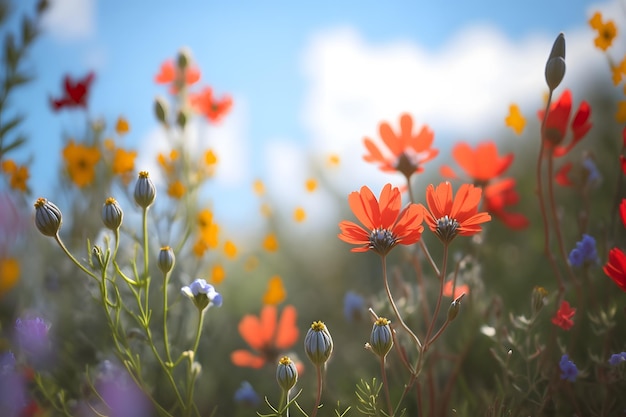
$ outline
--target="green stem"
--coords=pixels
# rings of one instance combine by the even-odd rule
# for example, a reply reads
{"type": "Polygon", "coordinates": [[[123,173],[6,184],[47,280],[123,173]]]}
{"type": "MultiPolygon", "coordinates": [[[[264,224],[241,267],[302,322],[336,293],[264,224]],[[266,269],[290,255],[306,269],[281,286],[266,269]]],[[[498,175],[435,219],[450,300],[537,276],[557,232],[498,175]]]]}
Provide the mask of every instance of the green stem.
{"type": "Polygon", "coordinates": [[[163,334],[166,358],[171,365],[172,361],[170,350],[167,321],[168,305],[168,285],[170,274],[169,272],[162,274],[164,275],[163,288],[163,334]]]}
{"type": "Polygon", "coordinates": [[[97,281],[99,281],[99,279],[94,273],[90,271],[84,266],[71,254],[62,241],[57,233],[54,237],[56,241],[61,248],[64,252],[76,266],[89,276],[96,280],[97,281]]]}
{"type": "Polygon", "coordinates": [[[389,416],[392,416],[393,414],[392,406],[390,396],[386,370],[385,365],[385,356],[381,356],[380,359],[381,373],[383,382],[383,386],[385,394],[387,405],[389,416]]]}
{"type": "Polygon", "coordinates": [[[199,314],[198,323],[196,331],[196,335],[195,340],[192,351],[193,351],[195,357],[197,350],[198,349],[201,337],[204,318],[204,311],[199,310],[199,314]]]}
{"type": "Polygon", "coordinates": [[[322,386],[322,375],[321,366],[316,366],[317,381],[318,385],[317,394],[315,405],[311,414],[311,417],[315,417],[317,414],[321,400],[322,386]]]}

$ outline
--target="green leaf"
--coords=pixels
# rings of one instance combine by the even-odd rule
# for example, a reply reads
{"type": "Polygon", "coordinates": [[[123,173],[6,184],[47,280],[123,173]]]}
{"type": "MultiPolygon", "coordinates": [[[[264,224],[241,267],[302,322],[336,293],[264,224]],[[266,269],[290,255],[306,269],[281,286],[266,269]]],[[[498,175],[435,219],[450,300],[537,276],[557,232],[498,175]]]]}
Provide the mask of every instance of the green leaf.
{"type": "Polygon", "coordinates": [[[0,138],[4,137],[7,133],[17,126],[23,121],[24,117],[20,115],[17,115],[1,125],[0,128],[0,138]]]}
{"type": "Polygon", "coordinates": [[[19,135],[14,141],[0,149],[0,155],[5,156],[3,155],[7,153],[13,149],[17,148],[22,145],[26,142],[26,138],[27,137],[19,135]]]}

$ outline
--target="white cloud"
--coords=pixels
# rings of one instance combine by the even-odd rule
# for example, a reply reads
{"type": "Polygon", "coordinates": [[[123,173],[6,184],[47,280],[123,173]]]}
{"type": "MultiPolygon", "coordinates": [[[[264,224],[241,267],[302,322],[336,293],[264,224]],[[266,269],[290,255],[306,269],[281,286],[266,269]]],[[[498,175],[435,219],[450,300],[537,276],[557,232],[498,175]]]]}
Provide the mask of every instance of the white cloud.
{"type": "Polygon", "coordinates": [[[43,26],[46,31],[58,39],[66,41],[71,40],[82,39],[91,36],[95,30],[95,26],[96,0],[55,0],[50,2],[50,6],[43,18],[43,26]]]}

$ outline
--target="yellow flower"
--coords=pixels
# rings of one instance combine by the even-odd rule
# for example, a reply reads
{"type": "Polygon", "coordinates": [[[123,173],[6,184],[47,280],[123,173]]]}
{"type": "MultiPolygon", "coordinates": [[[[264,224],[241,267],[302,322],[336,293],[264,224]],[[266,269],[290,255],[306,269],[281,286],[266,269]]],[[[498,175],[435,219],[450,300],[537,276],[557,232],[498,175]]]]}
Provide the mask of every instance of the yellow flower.
{"type": "Polygon", "coordinates": [[[204,244],[208,248],[213,248],[217,247],[218,243],[218,238],[219,228],[217,224],[213,222],[213,215],[211,211],[206,208],[198,213],[197,221],[200,231],[200,239],[204,244]]]}
{"type": "Polygon", "coordinates": [[[117,148],[114,154],[112,166],[112,170],[114,174],[121,175],[125,174],[132,173],[134,169],[134,164],[137,153],[136,151],[127,151],[121,148],[117,148]]]}
{"type": "Polygon", "coordinates": [[[611,65],[612,77],[613,82],[616,87],[620,82],[621,82],[624,75],[626,75],[626,55],[619,64],[615,65],[611,65]]]}
{"type": "Polygon", "coordinates": [[[314,192],[317,188],[318,185],[316,180],[311,178],[305,182],[305,187],[308,192],[314,192]]]}
{"type": "Polygon", "coordinates": [[[296,222],[303,222],[306,218],[306,214],[305,210],[301,207],[297,207],[294,211],[293,213],[293,217],[296,222]]]}
{"type": "Polygon", "coordinates": [[[171,175],[175,170],[175,162],[179,157],[179,152],[173,149],[170,153],[169,157],[162,153],[157,154],[157,161],[167,175],[171,175]]]}
{"type": "Polygon", "coordinates": [[[512,103],[509,107],[509,113],[505,119],[505,124],[509,127],[519,136],[523,131],[526,123],[526,120],[521,113],[518,105],[512,103]]]}
{"type": "Polygon", "coordinates": [[[253,186],[254,193],[260,196],[264,194],[265,192],[265,188],[264,183],[260,180],[258,179],[254,181],[253,186]]]}
{"type": "Polygon", "coordinates": [[[181,181],[177,180],[171,183],[170,183],[167,190],[167,194],[171,197],[177,199],[179,199],[183,197],[186,191],[186,189],[184,185],[183,185],[181,181]]]}
{"type": "Polygon", "coordinates": [[[18,260],[14,258],[0,258],[0,297],[1,297],[13,288],[17,283],[19,279],[20,273],[20,265],[18,260]]]}
{"type": "Polygon", "coordinates": [[[203,256],[206,251],[208,250],[208,246],[205,241],[201,238],[199,238],[194,244],[192,248],[192,252],[199,258],[203,256]]]}
{"type": "Polygon", "coordinates": [[[14,172],[17,168],[17,164],[11,159],[7,159],[2,162],[2,170],[6,173],[10,174],[14,172]]]}
{"type": "Polygon", "coordinates": [[[598,32],[598,36],[595,38],[594,42],[597,47],[602,50],[605,51],[611,46],[614,39],[617,35],[617,29],[613,21],[609,20],[605,23],[602,18],[602,14],[600,12],[596,12],[589,21],[590,26],[598,32]]]}
{"type": "Polygon", "coordinates": [[[63,157],[66,161],[66,165],[69,176],[76,186],[81,187],[91,184],[93,182],[95,175],[95,166],[100,159],[100,152],[96,147],[92,147],[81,144],[76,144],[71,139],[63,150],[63,157]]]}
{"type": "Polygon", "coordinates": [[[621,101],[619,102],[618,103],[618,109],[616,113],[615,114],[615,118],[618,123],[623,124],[621,123],[626,123],[626,101],[621,101]]]}
{"type": "Polygon", "coordinates": [[[230,241],[226,241],[224,245],[224,252],[227,257],[231,259],[234,259],[237,255],[237,249],[236,245],[232,242],[230,241]]]}
{"type": "Polygon", "coordinates": [[[18,166],[13,160],[9,159],[2,162],[2,170],[10,176],[9,180],[9,184],[12,189],[19,190],[25,192],[28,190],[27,181],[30,177],[29,171],[27,166],[23,165],[18,166]]]}
{"type": "Polygon", "coordinates": [[[278,241],[275,234],[271,233],[265,237],[263,244],[264,249],[268,251],[269,252],[274,252],[278,250],[278,241]]]}
{"type": "Polygon", "coordinates": [[[327,162],[329,166],[334,167],[338,166],[340,163],[340,159],[339,155],[335,154],[330,154],[328,157],[328,158],[327,162]]]}
{"type": "Polygon", "coordinates": [[[129,122],[122,116],[120,116],[117,121],[115,129],[118,135],[122,135],[128,132],[129,132],[130,128],[129,122]]]}
{"type": "Polygon", "coordinates": [[[269,280],[267,289],[263,297],[263,304],[268,305],[277,305],[285,300],[287,294],[280,276],[276,275],[269,280]]]}
{"type": "Polygon", "coordinates": [[[210,149],[205,152],[205,163],[210,167],[214,166],[218,161],[218,159],[213,150],[210,149]]]}
{"type": "Polygon", "coordinates": [[[221,264],[217,264],[213,266],[211,274],[211,282],[217,285],[221,283],[225,278],[226,274],[224,269],[222,265],[221,264]]]}

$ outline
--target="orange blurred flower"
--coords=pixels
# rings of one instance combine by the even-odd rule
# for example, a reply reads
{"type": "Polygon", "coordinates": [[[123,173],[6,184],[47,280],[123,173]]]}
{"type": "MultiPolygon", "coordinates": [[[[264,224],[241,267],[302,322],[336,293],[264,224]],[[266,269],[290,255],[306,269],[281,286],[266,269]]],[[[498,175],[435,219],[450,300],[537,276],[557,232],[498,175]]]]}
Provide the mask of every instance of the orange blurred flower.
{"type": "Polygon", "coordinates": [[[20,274],[20,265],[19,261],[15,258],[10,257],[8,258],[0,258],[0,298],[5,294],[15,287],[19,280],[20,274]]]}
{"type": "Polygon", "coordinates": [[[401,193],[397,187],[392,188],[391,184],[385,184],[378,200],[367,186],[363,186],[359,192],[353,192],[349,195],[348,200],[351,209],[359,221],[363,224],[364,228],[351,221],[343,221],[338,224],[342,232],[337,236],[344,242],[361,246],[351,249],[352,252],[364,252],[371,250],[381,255],[385,255],[398,244],[410,245],[419,241],[422,232],[423,211],[415,204],[410,204],[401,211],[401,193]]]}
{"type": "Polygon", "coordinates": [[[402,114],[400,118],[400,130],[399,134],[395,134],[388,122],[382,122],[379,127],[379,132],[382,140],[391,154],[391,156],[385,156],[369,137],[364,138],[364,144],[369,154],[364,155],[364,160],[368,162],[378,163],[381,170],[387,172],[400,172],[408,178],[414,173],[419,173],[423,171],[422,164],[432,159],[437,156],[439,151],[431,147],[434,137],[433,131],[427,126],[423,126],[417,134],[413,134],[413,119],[411,115],[407,114],[402,114]]]}
{"type": "Polygon", "coordinates": [[[299,330],[296,324],[297,312],[294,306],[289,305],[284,308],[277,322],[277,307],[273,305],[267,305],[262,308],[259,318],[253,315],[245,315],[238,325],[239,333],[246,342],[256,353],[243,349],[236,350],[231,353],[231,360],[236,366],[245,367],[260,368],[267,363],[274,365],[282,351],[291,348],[296,342],[299,336],[299,330]]]}
{"type": "Polygon", "coordinates": [[[212,89],[210,87],[206,87],[198,93],[190,94],[190,102],[192,107],[198,112],[204,115],[211,123],[219,123],[225,115],[229,112],[232,106],[232,98],[227,95],[224,96],[219,100],[214,97],[212,89]]]}
{"type": "MultiPolygon", "coordinates": [[[[492,141],[485,141],[477,145],[475,150],[468,144],[464,142],[457,143],[452,150],[453,157],[465,173],[473,180],[476,185],[485,185],[491,180],[501,175],[510,166],[514,158],[513,152],[500,157],[495,143],[492,141]]],[[[445,165],[441,167],[440,173],[444,176],[452,178],[458,178],[453,169],[445,165]]]]}
{"type": "Polygon", "coordinates": [[[180,199],[185,195],[186,189],[186,188],[182,182],[178,180],[176,180],[170,183],[169,184],[167,190],[167,194],[171,197],[175,199],[180,199]]]}
{"type": "Polygon", "coordinates": [[[30,174],[27,165],[17,165],[14,161],[10,159],[5,159],[2,163],[1,167],[4,172],[9,175],[9,186],[13,189],[18,190],[22,192],[28,192],[28,187],[27,182],[30,177],[30,174]]]}
{"type": "Polygon", "coordinates": [[[444,296],[449,297],[456,299],[463,294],[469,294],[469,285],[465,284],[454,286],[454,280],[449,280],[444,284],[443,293],[444,296]]]}
{"type": "Polygon", "coordinates": [[[284,301],[287,295],[287,293],[285,289],[281,278],[277,274],[269,279],[267,290],[263,297],[263,304],[268,305],[277,305],[284,301]]]}
{"type": "Polygon", "coordinates": [[[81,144],[76,144],[71,139],[63,150],[63,156],[66,162],[67,170],[71,180],[80,188],[93,182],[95,175],[95,165],[100,161],[100,152],[97,147],[92,147],[81,144]]]}
{"type": "Polygon", "coordinates": [[[520,230],[525,228],[529,225],[529,221],[523,214],[517,213],[512,213],[507,211],[508,207],[515,205],[519,202],[519,195],[515,189],[516,181],[512,178],[507,178],[492,184],[485,187],[483,193],[485,210],[503,222],[508,227],[514,230],[520,230]]]}
{"type": "Polygon", "coordinates": [[[123,135],[129,132],[130,130],[130,125],[127,119],[122,116],[119,116],[117,120],[115,128],[116,133],[119,135],[123,135]]]}
{"type": "Polygon", "coordinates": [[[443,182],[435,188],[432,184],[428,185],[426,192],[426,199],[429,209],[419,204],[424,213],[426,222],[431,230],[437,235],[442,242],[449,243],[458,235],[465,236],[471,236],[481,231],[481,224],[491,220],[491,216],[486,212],[478,212],[478,206],[481,199],[482,189],[469,184],[462,184],[454,197],[450,182],[443,182]]]}
{"type": "Polygon", "coordinates": [[[117,148],[114,154],[112,166],[112,170],[114,174],[122,175],[132,173],[134,169],[134,162],[137,155],[137,151],[128,151],[121,148],[117,148]]]}
{"type": "Polygon", "coordinates": [[[512,103],[509,107],[509,113],[505,119],[505,125],[509,127],[518,135],[522,133],[526,124],[526,120],[522,114],[518,105],[512,103]]]}
{"type": "MultiPolygon", "coordinates": [[[[554,157],[561,157],[568,153],[579,141],[583,139],[592,126],[589,120],[591,109],[589,105],[586,101],[582,101],[572,120],[571,127],[573,137],[569,144],[565,146],[561,145],[565,139],[572,108],[572,96],[570,90],[565,90],[558,99],[551,104],[547,118],[545,122],[545,128],[543,136],[544,143],[554,157]]],[[[544,117],[544,111],[541,110],[537,113],[541,122],[544,117]]]]}
{"type": "Polygon", "coordinates": [[[594,41],[595,45],[601,50],[605,51],[611,46],[613,41],[617,35],[617,29],[614,22],[610,20],[603,22],[602,15],[600,12],[596,12],[589,21],[590,26],[597,31],[598,34],[594,41]]]}
{"type": "Polygon", "coordinates": [[[155,77],[154,81],[158,84],[172,84],[172,91],[174,92],[178,91],[177,85],[181,84],[184,85],[191,85],[197,82],[200,78],[200,71],[196,66],[191,66],[185,69],[184,74],[180,72],[180,68],[175,64],[173,60],[167,60],[161,65],[159,73],[155,77]]]}

